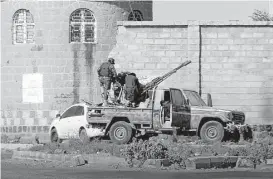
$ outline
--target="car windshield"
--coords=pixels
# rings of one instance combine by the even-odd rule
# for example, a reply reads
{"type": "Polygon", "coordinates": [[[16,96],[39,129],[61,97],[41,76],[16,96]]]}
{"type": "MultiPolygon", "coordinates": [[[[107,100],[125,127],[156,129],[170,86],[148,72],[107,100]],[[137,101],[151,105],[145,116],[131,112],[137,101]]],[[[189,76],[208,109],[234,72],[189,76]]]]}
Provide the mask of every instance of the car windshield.
{"type": "Polygon", "coordinates": [[[206,104],[202,99],[197,92],[188,90],[184,90],[185,93],[189,100],[191,105],[194,106],[207,106],[206,104]]]}

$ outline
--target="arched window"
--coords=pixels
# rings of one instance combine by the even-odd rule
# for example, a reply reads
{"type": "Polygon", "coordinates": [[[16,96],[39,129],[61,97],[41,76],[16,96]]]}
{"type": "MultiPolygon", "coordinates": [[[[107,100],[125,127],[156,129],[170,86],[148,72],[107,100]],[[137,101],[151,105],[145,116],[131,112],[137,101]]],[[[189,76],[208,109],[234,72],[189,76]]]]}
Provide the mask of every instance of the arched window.
{"type": "Polygon", "coordinates": [[[143,16],[141,12],[142,11],[137,10],[133,10],[132,13],[131,11],[128,17],[128,20],[131,21],[143,21],[143,16]]]}
{"type": "Polygon", "coordinates": [[[23,9],[19,9],[21,10],[16,11],[13,17],[13,44],[21,44],[30,43],[34,43],[34,28],[35,26],[33,17],[29,10],[23,9]]]}
{"type": "Polygon", "coordinates": [[[78,9],[72,13],[70,17],[70,42],[74,42],[89,43],[95,42],[95,37],[96,21],[93,12],[87,9],[78,9]]]}

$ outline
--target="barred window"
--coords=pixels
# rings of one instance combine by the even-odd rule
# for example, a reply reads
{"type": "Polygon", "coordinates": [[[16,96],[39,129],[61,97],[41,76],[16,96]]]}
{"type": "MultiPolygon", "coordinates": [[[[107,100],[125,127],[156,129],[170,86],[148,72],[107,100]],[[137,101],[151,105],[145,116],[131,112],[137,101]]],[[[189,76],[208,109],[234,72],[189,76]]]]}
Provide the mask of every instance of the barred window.
{"type": "Polygon", "coordinates": [[[35,26],[33,17],[29,10],[23,9],[19,9],[21,10],[16,11],[13,17],[13,44],[19,44],[34,43],[34,28],[35,26]]]}
{"type": "Polygon", "coordinates": [[[141,12],[142,11],[137,10],[133,10],[129,15],[128,17],[128,21],[143,21],[143,16],[141,12]]]}
{"type": "Polygon", "coordinates": [[[87,9],[78,9],[72,13],[70,17],[70,42],[74,42],[89,43],[95,42],[95,37],[96,21],[93,12],[87,9]]]}

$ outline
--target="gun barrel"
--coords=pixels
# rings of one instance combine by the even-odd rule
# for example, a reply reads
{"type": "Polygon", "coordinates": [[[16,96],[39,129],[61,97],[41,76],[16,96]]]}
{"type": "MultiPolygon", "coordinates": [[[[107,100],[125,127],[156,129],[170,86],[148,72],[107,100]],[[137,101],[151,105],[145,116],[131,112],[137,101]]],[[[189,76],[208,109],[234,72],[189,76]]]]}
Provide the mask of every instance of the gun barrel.
{"type": "MultiPolygon", "coordinates": [[[[174,73],[181,68],[191,63],[191,61],[190,60],[183,62],[183,63],[174,69],[172,70],[168,73],[166,75],[174,73]]],[[[164,76],[165,76],[165,75],[164,74],[164,76]]]]}
{"type": "Polygon", "coordinates": [[[172,70],[166,74],[160,77],[156,78],[149,83],[144,87],[144,92],[143,90],[142,94],[153,87],[158,85],[170,76],[175,73],[181,68],[191,63],[191,62],[192,61],[188,60],[184,62],[180,65],[172,70]]]}
{"type": "Polygon", "coordinates": [[[181,68],[191,63],[191,61],[189,60],[182,63],[182,64],[177,67],[166,74],[161,77],[162,80],[164,80],[170,76],[175,73],[181,68]]]}

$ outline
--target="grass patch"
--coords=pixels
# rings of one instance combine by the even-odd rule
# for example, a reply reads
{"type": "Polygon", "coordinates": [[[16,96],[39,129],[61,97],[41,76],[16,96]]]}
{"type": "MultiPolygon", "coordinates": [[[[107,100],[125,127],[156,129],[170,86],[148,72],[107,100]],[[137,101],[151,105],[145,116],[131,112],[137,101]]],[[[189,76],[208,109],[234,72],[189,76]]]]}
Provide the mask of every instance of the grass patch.
{"type": "Polygon", "coordinates": [[[57,144],[53,143],[49,143],[42,145],[37,145],[32,147],[27,150],[32,151],[36,151],[48,153],[53,154],[59,153],[70,154],[87,154],[104,153],[108,153],[114,156],[121,157],[122,149],[123,151],[124,146],[120,145],[118,145],[104,141],[94,140],[89,143],[84,143],[79,140],[73,139],[71,140],[63,142],[65,143],[57,144]]]}

